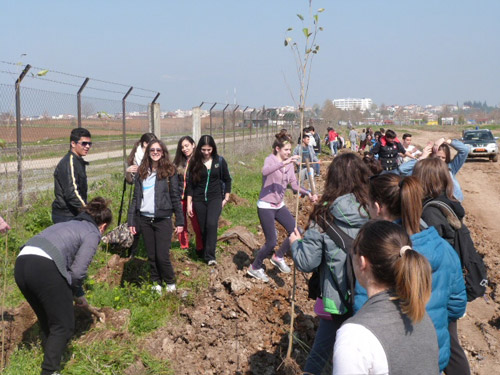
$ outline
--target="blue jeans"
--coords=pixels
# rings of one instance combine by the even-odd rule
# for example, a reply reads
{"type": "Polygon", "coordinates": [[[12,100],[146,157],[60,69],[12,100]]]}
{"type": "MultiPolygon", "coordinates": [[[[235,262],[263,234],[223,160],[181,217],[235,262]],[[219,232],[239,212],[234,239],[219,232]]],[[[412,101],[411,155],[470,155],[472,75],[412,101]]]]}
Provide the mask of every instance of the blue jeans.
{"type": "Polygon", "coordinates": [[[317,164],[312,164],[312,166],[314,170],[316,175],[320,175],[320,164],[316,163],[317,164]]]}
{"type": "Polygon", "coordinates": [[[325,367],[329,364],[329,373],[331,373],[333,349],[336,337],[336,333],[342,324],[348,317],[347,315],[332,315],[333,320],[320,319],[320,323],[315,337],[314,342],[308,357],[304,368],[304,372],[316,375],[320,375],[325,367]]]}
{"type": "Polygon", "coordinates": [[[332,155],[336,155],[337,153],[338,145],[338,141],[331,141],[330,143],[330,147],[332,155]]]}

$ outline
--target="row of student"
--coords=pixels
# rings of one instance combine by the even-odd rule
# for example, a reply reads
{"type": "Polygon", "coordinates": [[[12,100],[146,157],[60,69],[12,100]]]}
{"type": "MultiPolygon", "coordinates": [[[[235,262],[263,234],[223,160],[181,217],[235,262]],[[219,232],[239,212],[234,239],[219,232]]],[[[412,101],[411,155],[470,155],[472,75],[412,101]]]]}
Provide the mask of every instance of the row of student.
{"type": "MultiPolygon", "coordinates": [[[[54,174],[56,200],[53,204],[53,224],[24,244],[16,260],[14,276],[18,286],[35,313],[41,326],[44,355],[41,375],[59,373],[62,355],[74,330],[73,300],[79,306],[88,307],[82,285],[103,233],[112,221],[112,216],[108,201],[100,196],[87,202],[86,156],[92,145],[90,134],[85,128],[72,129],[70,137],[70,150],[59,163],[54,174]]],[[[197,236],[197,248],[209,265],[216,264],[215,255],[217,224],[223,206],[227,203],[231,189],[231,181],[226,161],[217,152],[215,142],[211,136],[202,136],[197,147],[191,137],[183,137],[179,141],[175,164],[170,161],[166,145],[149,132],[143,135],[136,144],[129,158],[126,179],[134,184],[133,198],[130,205],[128,223],[132,234],[137,235],[140,230],[143,235],[155,290],[161,291],[164,283],[167,291],[175,291],[175,276],[169,255],[172,230],[172,213],[176,215],[175,228],[183,247],[187,246],[185,213],[194,220],[197,236]]],[[[0,229],[2,233],[10,228],[2,219],[0,229]]]]}
{"type": "Polygon", "coordinates": [[[218,222],[222,209],[228,201],[231,188],[231,180],[227,164],[224,158],[218,154],[214,139],[208,135],[203,135],[196,146],[193,138],[186,136],[179,140],[175,159],[171,161],[165,144],[154,136],[144,148],[144,156],[138,166],[133,165],[126,170],[134,175],[134,191],[128,214],[128,223],[131,233],[135,235],[140,231],[143,235],[150,266],[151,279],[156,290],[161,293],[164,284],[168,293],[176,290],[175,275],[170,258],[170,253],[172,230],[172,214],[175,214],[175,230],[182,248],[189,248],[187,229],[187,215],[191,220],[196,236],[196,248],[200,256],[210,265],[217,265],[215,256],[218,222]]]}
{"type": "MultiPolygon", "coordinates": [[[[314,374],[319,374],[327,363],[335,344],[333,367],[334,374],[359,373],[395,373],[388,366],[403,366],[403,373],[436,373],[443,370],[449,374],[469,374],[467,360],[460,346],[457,335],[456,320],[464,314],[467,300],[460,262],[456,252],[442,236],[446,236],[443,226],[449,229],[446,219],[440,211],[422,212],[422,201],[446,196],[455,209],[460,205],[451,194],[451,179],[446,166],[439,158],[426,159],[417,164],[414,177],[403,178],[393,173],[370,178],[370,172],[357,155],[346,153],[336,158],[329,167],[324,194],[312,212],[309,225],[302,239],[297,231],[291,236],[293,257],[298,270],[310,272],[319,267],[321,294],[316,303],[315,309],[320,317],[320,323],[313,347],[306,363],[305,371],[314,374]],[[410,324],[419,321],[410,314],[403,315],[403,323],[388,311],[389,315],[371,316],[370,320],[359,319],[357,313],[352,320],[346,321],[357,310],[363,311],[368,304],[372,310],[380,302],[381,294],[368,291],[359,275],[364,270],[372,271],[371,277],[378,274],[376,284],[386,285],[393,296],[398,295],[401,302],[400,311],[408,313],[411,304],[408,298],[421,299],[437,332],[423,340],[431,347],[437,343],[438,349],[430,359],[435,359],[436,368],[431,372],[426,367],[430,362],[413,362],[411,346],[414,337],[405,337],[404,326],[416,328],[410,324]],[[387,257],[386,238],[372,230],[354,245],[354,270],[358,281],[353,307],[345,297],[349,292],[346,270],[347,253],[343,252],[327,233],[328,223],[333,223],[342,231],[354,238],[370,218],[389,221],[402,228],[410,237],[406,243],[397,240],[392,248],[394,255],[387,257]],[[410,246],[413,252],[423,255],[432,275],[430,302],[425,301],[425,294],[401,295],[398,286],[392,278],[394,273],[384,271],[405,260],[406,255],[397,260],[397,246],[410,246]],[[385,327],[382,332],[372,327],[385,327]],[[354,322],[362,327],[353,327],[354,322]],[[390,332],[389,336],[379,333],[390,332]],[[428,219],[428,224],[420,218],[428,219]],[[342,331],[337,332],[342,324],[342,331]],[[376,262],[377,269],[372,268],[376,262]],[[345,177],[338,179],[339,174],[345,177]]],[[[421,289],[417,284],[423,280],[416,271],[409,275],[407,287],[417,292],[421,289]]],[[[416,341],[422,345],[422,336],[416,341]]]]}
{"type": "MultiPolygon", "coordinates": [[[[421,161],[415,168],[415,177],[402,178],[394,173],[371,178],[372,174],[356,153],[345,153],[334,159],[329,167],[323,195],[311,214],[310,221],[303,240],[297,230],[290,236],[294,261],[299,270],[309,272],[319,268],[321,296],[317,301],[315,310],[321,318],[314,344],[306,364],[305,371],[313,374],[320,373],[331,355],[338,329],[366,300],[365,290],[358,285],[354,306],[344,297],[349,294],[345,269],[348,256],[327,233],[330,224],[354,238],[370,218],[389,221],[400,227],[411,237],[401,247],[412,246],[412,252],[423,255],[418,264],[426,264],[433,277],[429,304],[424,295],[401,295],[402,311],[408,313],[404,320],[405,324],[416,324],[426,315],[409,313],[408,306],[420,303],[427,307],[435,332],[424,341],[431,347],[435,346],[434,361],[424,363],[435,363],[435,372],[444,370],[448,373],[468,373],[468,363],[458,341],[456,326],[456,320],[464,314],[467,300],[460,262],[454,249],[442,238],[450,228],[442,214],[428,208],[423,212],[422,201],[439,198],[446,199],[462,218],[459,203],[452,195],[452,182],[447,166],[439,157],[421,161]]],[[[280,222],[290,234],[293,219],[284,205],[282,197],[278,194],[278,199],[269,202],[277,205],[272,216],[259,207],[259,214],[266,238],[266,244],[259,252],[255,261],[248,270],[249,275],[267,282],[268,278],[262,267],[262,260],[271,254],[276,242],[274,220],[280,222]]],[[[273,154],[267,158],[263,170],[263,186],[259,202],[270,200],[265,194],[274,193],[277,187],[282,195],[288,183],[297,191],[297,187],[282,175],[293,161],[288,156],[283,139],[279,133],[273,145],[273,154]],[[276,181],[270,180],[271,173],[276,173],[276,181]]],[[[380,358],[380,344],[362,361],[348,361],[355,366],[366,366],[362,370],[345,364],[345,358],[354,358],[346,355],[346,349],[337,351],[341,354],[334,360],[338,373],[372,373],[369,366],[376,365],[377,371],[386,367],[396,359],[387,353],[386,359],[376,363],[368,363],[366,358],[380,358]]],[[[287,239],[270,261],[283,272],[289,272],[289,267],[283,263],[283,256],[289,244],[287,239]]],[[[352,340],[356,335],[345,334],[344,338],[351,337],[350,344],[346,346],[356,352],[370,349],[364,340],[352,340]]],[[[392,294],[399,294],[398,290],[394,290],[395,280],[390,280],[392,272],[381,272],[389,277],[377,281],[386,285],[392,294]]],[[[406,282],[415,290],[420,290],[419,281],[410,277],[406,282]]],[[[383,262],[383,258],[365,256],[364,261],[372,264],[377,261],[383,262]]],[[[417,373],[427,373],[423,362],[416,368],[417,373]]],[[[364,241],[376,246],[377,238],[367,237],[364,241]]],[[[405,348],[411,348],[412,339],[407,341],[405,348]]],[[[398,331],[399,336],[404,338],[404,332],[398,331]]],[[[361,247],[359,251],[363,253],[368,249],[361,247]]],[[[397,263],[395,257],[391,269],[397,263]]],[[[380,267],[389,267],[387,262],[380,267]]],[[[416,363],[409,360],[406,364],[416,363]]]]}

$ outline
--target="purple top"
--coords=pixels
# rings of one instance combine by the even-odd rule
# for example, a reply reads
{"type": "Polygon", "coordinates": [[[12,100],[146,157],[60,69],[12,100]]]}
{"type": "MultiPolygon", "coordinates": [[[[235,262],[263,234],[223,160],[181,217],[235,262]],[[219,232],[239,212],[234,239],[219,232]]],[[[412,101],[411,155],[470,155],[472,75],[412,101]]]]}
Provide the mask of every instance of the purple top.
{"type": "Polygon", "coordinates": [[[300,192],[307,195],[309,193],[306,189],[299,187],[294,170],[293,162],[286,165],[284,165],[277,155],[271,154],[265,159],[262,171],[263,179],[262,188],[259,196],[259,200],[278,205],[283,201],[285,192],[288,185],[290,184],[295,193],[300,189],[300,192]]]}

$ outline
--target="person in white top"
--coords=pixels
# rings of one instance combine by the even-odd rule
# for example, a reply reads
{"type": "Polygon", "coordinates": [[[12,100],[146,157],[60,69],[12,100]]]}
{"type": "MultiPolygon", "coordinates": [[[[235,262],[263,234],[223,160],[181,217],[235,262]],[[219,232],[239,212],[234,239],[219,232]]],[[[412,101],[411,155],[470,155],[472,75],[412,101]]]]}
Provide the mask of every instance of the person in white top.
{"type": "Polygon", "coordinates": [[[439,374],[437,336],[432,322],[424,308],[430,297],[432,281],[430,264],[425,257],[412,249],[410,238],[400,226],[392,222],[381,220],[373,220],[363,226],[355,239],[351,252],[353,268],[357,280],[367,291],[369,299],[355,315],[344,323],[337,333],[333,357],[333,375],[362,374],[439,374]]]}
{"type": "MultiPolygon", "coordinates": [[[[417,147],[412,144],[411,145],[412,139],[412,135],[408,133],[404,133],[402,138],[403,140],[402,144],[405,149],[413,158],[413,159],[416,158],[422,154],[422,150],[421,152],[417,147]]],[[[402,161],[403,163],[412,160],[412,158],[408,156],[402,157],[401,155],[402,161]]]]}

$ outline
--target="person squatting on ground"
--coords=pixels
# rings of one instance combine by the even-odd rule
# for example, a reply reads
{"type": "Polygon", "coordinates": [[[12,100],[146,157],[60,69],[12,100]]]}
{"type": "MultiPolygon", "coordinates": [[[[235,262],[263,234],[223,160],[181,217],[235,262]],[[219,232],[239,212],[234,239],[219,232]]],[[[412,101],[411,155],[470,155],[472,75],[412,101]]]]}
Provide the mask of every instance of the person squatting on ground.
{"type": "MultiPolygon", "coordinates": [[[[467,299],[460,261],[456,252],[438,233],[434,227],[428,227],[426,223],[421,221],[422,209],[423,190],[419,180],[414,177],[403,177],[391,173],[370,178],[370,203],[368,208],[371,219],[387,220],[402,226],[411,238],[413,249],[427,258],[432,268],[432,293],[426,309],[436,329],[439,351],[439,367],[442,372],[447,365],[450,357],[450,336],[448,330],[448,323],[462,317],[466,310],[467,299]]],[[[358,311],[368,298],[365,289],[356,284],[354,310],[358,311]]]]}
{"type": "Polygon", "coordinates": [[[188,181],[186,189],[187,199],[187,210],[188,216],[193,217],[196,212],[202,235],[203,241],[203,250],[201,254],[206,262],[211,266],[217,264],[216,259],[216,249],[218,222],[223,208],[227,203],[229,199],[231,190],[231,178],[226,160],[217,154],[217,147],[213,138],[209,135],[202,135],[194,152],[193,159],[189,166],[188,173],[188,181]]]}
{"type": "MultiPolygon", "coordinates": [[[[268,283],[269,279],[262,267],[263,262],[272,252],[277,243],[277,233],[274,221],[282,224],[289,236],[295,229],[295,220],[285,205],[284,197],[288,184],[295,192],[307,195],[313,202],[318,198],[298,185],[294,171],[293,162],[299,159],[298,155],[291,156],[291,137],[282,131],[276,135],[272,146],[273,151],[265,160],[262,172],[262,186],[257,204],[258,215],[265,237],[265,243],[258,253],[254,261],[247,271],[250,276],[268,283]]],[[[287,237],[278,250],[271,258],[271,263],[279,268],[281,272],[289,273],[290,269],[284,260],[284,256],[291,246],[287,237]]]]}
{"type": "MultiPolygon", "coordinates": [[[[431,200],[438,200],[444,202],[453,210],[461,223],[465,215],[465,210],[459,201],[454,198],[454,187],[449,168],[444,161],[439,158],[428,158],[417,163],[413,171],[413,175],[420,180],[423,188],[424,204],[431,200]]],[[[444,373],[456,375],[470,374],[470,367],[466,356],[459,342],[458,335],[457,319],[451,319],[449,326],[449,330],[451,342],[451,351],[449,363],[444,373]]],[[[433,226],[441,237],[445,239],[450,245],[454,247],[455,235],[455,230],[451,225],[441,210],[436,207],[428,207],[422,211],[422,218],[429,226],[433,226]]]]}
{"type": "MultiPolygon", "coordinates": [[[[149,142],[152,140],[158,138],[152,133],[144,133],[138,141],[134,145],[127,159],[127,166],[125,174],[125,179],[127,183],[132,185],[134,184],[135,176],[142,161],[144,156],[144,153],[149,142]]],[[[140,227],[136,225],[136,233],[134,236],[134,240],[129,250],[129,256],[134,257],[137,251],[140,237],[140,227]]]]}
{"type": "MultiPolygon", "coordinates": [[[[293,152],[293,156],[299,156],[302,148],[302,166],[300,169],[300,163],[298,159],[295,162],[295,163],[300,171],[299,176],[299,182],[302,187],[303,181],[309,178],[310,173],[317,177],[321,176],[320,175],[320,167],[319,160],[313,148],[310,144],[310,136],[304,133],[302,137],[299,138],[299,144],[294,148],[293,152]],[[306,164],[306,160],[309,160],[310,164],[310,169],[308,172],[306,164]]],[[[311,182],[308,184],[311,186],[311,182]]]]}
{"type": "Polygon", "coordinates": [[[368,202],[368,181],[371,173],[358,155],[354,153],[342,153],[332,161],[328,169],[323,194],[310,215],[308,227],[302,240],[297,230],[290,236],[292,255],[297,269],[303,272],[312,272],[319,268],[321,298],[317,298],[314,310],[320,316],[320,322],[313,346],[307,360],[304,371],[313,374],[321,374],[322,370],[330,361],[337,331],[343,322],[352,315],[352,307],[348,300],[349,285],[347,281],[346,266],[347,254],[330,238],[325,229],[330,223],[334,223],[345,233],[352,238],[356,236],[359,230],[369,219],[366,209],[368,202]]]}
{"type": "Polygon", "coordinates": [[[66,155],[61,159],[56,167],[54,174],[54,187],[55,199],[52,204],[52,219],[53,223],[57,223],[71,220],[79,213],[79,209],[85,206],[87,199],[87,182],[86,167],[89,163],[82,158],[87,155],[92,145],[90,132],[86,129],[82,128],[76,128],[71,131],[70,138],[70,149],[66,155]]]}
{"type": "Polygon", "coordinates": [[[146,148],[144,157],[135,177],[134,192],[128,215],[128,225],[132,234],[136,235],[138,226],[143,236],[148,258],[148,262],[150,266],[150,278],[154,284],[153,288],[161,294],[164,282],[168,293],[176,290],[174,270],[170,258],[170,252],[172,233],[172,214],[175,213],[175,233],[182,232],[184,223],[178,188],[178,179],[175,167],[170,161],[168,151],[164,143],[153,138],[146,148]]]}
{"type": "MultiPolygon", "coordinates": [[[[189,238],[187,218],[187,201],[186,188],[188,180],[188,174],[189,164],[192,159],[196,145],[193,139],[189,136],[184,136],[179,139],[175,157],[174,160],[174,164],[177,169],[179,181],[179,188],[181,199],[184,221],[184,229],[178,236],[181,249],[189,249],[189,238]]],[[[193,230],[195,234],[196,246],[196,251],[200,253],[203,249],[203,240],[201,231],[195,211],[193,211],[193,216],[190,217],[193,230]]]]}
{"type": "Polygon", "coordinates": [[[411,154],[407,152],[397,138],[395,132],[391,130],[387,130],[386,134],[380,138],[370,151],[371,154],[378,155],[378,159],[380,160],[384,173],[390,172],[399,174],[398,163],[398,155],[401,154],[408,157],[413,158],[411,154]]]}
{"type": "Polygon", "coordinates": [[[353,268],[357,280],[367,291],[369,299],[358,313],[344,323],[338,332],[333,355],[333,375],[361,374],[422,375],[439,374],[437,337],[433,324],[424,308],[431,295],[431,267],[426,258],[413,249],[410,239],[401,226],[388,221],[376,220],[369,222],[363,226],[353,244],[352,255],[353,268]]]}
{"type": "Polygon", "coordinates": [[[41,375],[47,375],[57,373],[60,369],[61,358],[68,342],[74,331],[75,321],[74,317],[73,300],[78,306],[89,307],[82,286],[89,266],[94,256],[103,233],[112,221],[112,214],[107,202],[100,196],[90,201],[73,220],[54,224],[32,238],[22,247],[15,264],[14,274],[16,283],[37,316],[41,329],[44,354],[41,375]]]}

